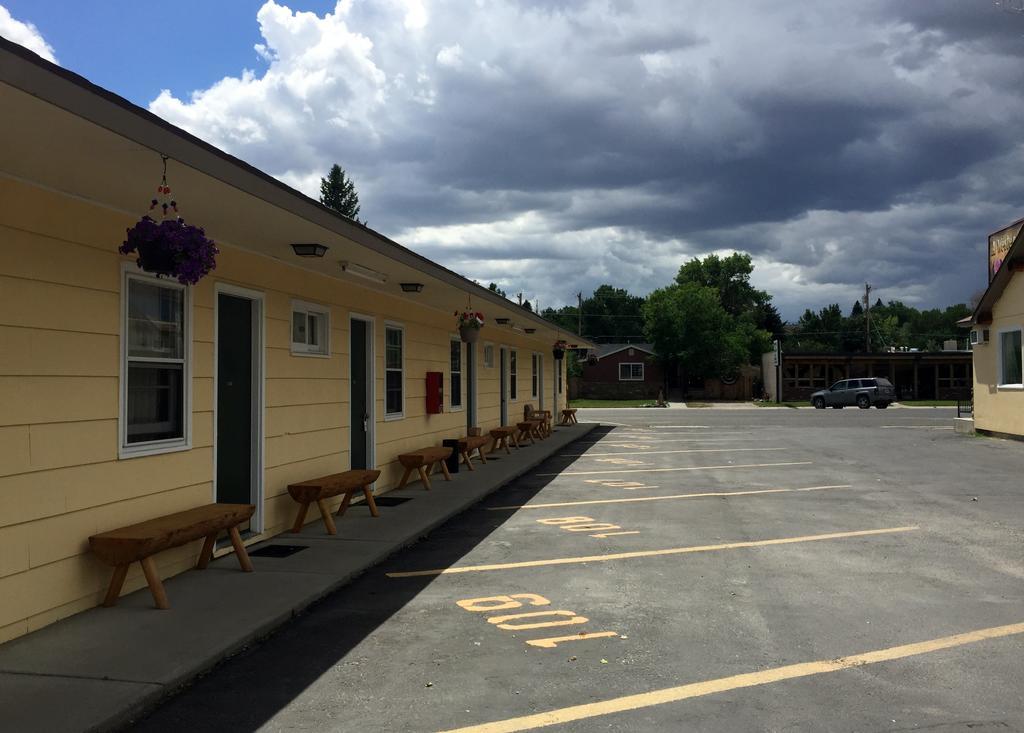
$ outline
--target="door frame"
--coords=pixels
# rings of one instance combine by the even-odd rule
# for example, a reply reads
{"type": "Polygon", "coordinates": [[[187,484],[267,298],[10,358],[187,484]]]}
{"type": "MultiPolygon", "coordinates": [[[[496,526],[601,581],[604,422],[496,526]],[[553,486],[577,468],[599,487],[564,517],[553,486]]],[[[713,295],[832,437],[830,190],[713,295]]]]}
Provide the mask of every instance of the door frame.
{"type": "MultiPolygon", "coordinates": [[[[346,367],[348,371],[347,386],[351,389],[352,378],[350,369],[352,337],[351,320],[358,320],[366,324],[366,402],[368,415],[367,442],[367,464],[372,470],[376,465],[376,403],[375,399],[376,385],[375,361],[376,317],[349,311],[347,327],[348,337],[348,363],[346,367]]],[[[352,464],[351,438],[350,434],[347,449],[349,456],[349,468],[352,464]]],[[[348,401],[348,421],[351,421],[351,392],[348,401]]],[[[352,427],[349,423],[350,432],[352,427]]]]}
{"type": "Polygon", "coordinates": [[[498,345],[499,373],[499,418],[502,425],[508,424],[509,414],[509,401],[508,347],[504,345],[498,345]]]}
{"type": "Polygon", "coordinates": [[[266,364],[265,333],[265,296],[263,292],[217,281],[214,286],[213,371],[213,452],[212,499],[216,502],[217,494],[218,429],[218,399],[219,333],[220,321],[219,298],[221,294],[250,300],[253,306],[253,333],[252,424],[257,450],[253,451],[251,499],[256,508],[250,523],[251,532],[258,535],[263,532],[264,517],[265,419],[266,364]]]}

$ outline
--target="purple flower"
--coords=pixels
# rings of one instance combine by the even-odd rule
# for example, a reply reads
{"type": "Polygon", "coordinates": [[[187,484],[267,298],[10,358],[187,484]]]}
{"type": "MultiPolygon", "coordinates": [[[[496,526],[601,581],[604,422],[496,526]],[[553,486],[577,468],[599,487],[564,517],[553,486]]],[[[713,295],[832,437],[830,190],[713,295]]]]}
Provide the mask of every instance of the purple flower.
{"type": "Polygon", "coordinates": [[[216,267],[215,258],[219,251],[214,242],[206,237],[203,228],[186,224],[183,219],[166,219],[158,223],[148,216],[144,216],[131,228],[127,230],[127,238],[119,249],[122,254],[136,253],[138,266],[148,272],[176,277],[180,283],[187,285],[194,284],[216,267]]]}

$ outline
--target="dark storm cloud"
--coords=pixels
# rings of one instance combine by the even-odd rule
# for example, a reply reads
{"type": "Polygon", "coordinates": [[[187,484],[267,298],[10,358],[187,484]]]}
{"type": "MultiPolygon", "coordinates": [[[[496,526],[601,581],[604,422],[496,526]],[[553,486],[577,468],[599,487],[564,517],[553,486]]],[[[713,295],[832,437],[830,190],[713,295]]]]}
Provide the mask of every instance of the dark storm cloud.
{"type": "Polygon", "coordinates": [[[312,193],[328,163],[338,159],[357,180],[365,213],[374,227],[481,281],[527,282],[551,302],[608,281],[641,293],[666,284],[687,257],[736,248],[755,255],[759,283],[775,293],[786,315],[856,297],[855,286],[871,276],[880,290],[925,306],[968,298],[981,284],[984,234],[1015,218],[1024,187],[1014,165],[1023,157],[1015,121],[1024,110],[1024,16],[998,12],[987,0],[747,3],[488,1],[478,3],[397,1],[355,3],[323,18],[302,17],[269,2],[260,12],[261,30],[275,57],[265,77],[228,80],[183,103],[163,95],[153,109],[312,193]]]}

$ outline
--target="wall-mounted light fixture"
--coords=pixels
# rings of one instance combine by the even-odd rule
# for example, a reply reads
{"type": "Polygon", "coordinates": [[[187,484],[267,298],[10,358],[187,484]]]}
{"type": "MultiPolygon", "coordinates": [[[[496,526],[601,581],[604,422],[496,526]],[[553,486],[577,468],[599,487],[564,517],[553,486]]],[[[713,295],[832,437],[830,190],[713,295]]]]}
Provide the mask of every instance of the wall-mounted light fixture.
{"type": "Polygon", "coordinates": [[[536,328],[525,328],[525,333],[530,334],[532,334],[536,332],[536,328]]]}
{"type": "Polygon", "coordinates": [[[510,322],[510,318],[494,318],[495,322],[500,325],[508,325],[510,322]]]}
{"type": "Polygon", "coordinates": [[[339,263],[343,271],[349,274],[377,282],[382,283],[387,282],[387,275],[368,267],[346,261],[340,261],[339,263]]]}
{"type": "Polygon", "coordinates": [[[295,255],[302,257],[311,258],[315,257],[322,258],[328,250],[327,246],[317,243],[292,243],[291,246],[295,255]]]}
{"type": "Polygon", "coordinates": [[[422,283],[408,282],[404,282],[399,284],[403,292],[412,293],[417,293],[422,292],[424,286],[422,283]]]}

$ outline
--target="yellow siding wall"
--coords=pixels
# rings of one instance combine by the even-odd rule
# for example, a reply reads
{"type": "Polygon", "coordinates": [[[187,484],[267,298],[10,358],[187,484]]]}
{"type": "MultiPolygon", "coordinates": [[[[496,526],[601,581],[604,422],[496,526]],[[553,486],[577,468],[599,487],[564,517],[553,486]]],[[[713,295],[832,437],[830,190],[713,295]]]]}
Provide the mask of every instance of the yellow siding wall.
{"type": "Polygon", "coordinates": [[[998,387],[999,375],[999,332],[1003,329],[1024,327],[1024,275],[1015,274],[993,308],[993,323],[987,326],[978,326],[990,329],[990,343],[974,348],[974,419],[976,428],[1009,434],[1024,435],[1024,390],[998,387]]]}
{"type": "MultiPolygon", "coordinates": [[[[446,407],[449,402],[449,336],[455,331],[452,314],[423,308],[413,296],[391,297],[257,256],[223,242],[216,272],[193,288],[192,450],[118,460],[118,409],[122,256],[116,251],[133,219],[75,199],[0,178],[0,643],[101,602],[111,571],[89,554],[87,538],[92,534],[211,501],[213,496],[214,324],[215,283],[228,283],[264,293],[266,340],[264,514],[264,538],[288,529],[296,510],[286,491],[287,483],[348,469],[348,324],[351,311],[374,317],[376,457],[382,473],[377,492],[393,487],[401,475],[395,458],[399,453],[466,434],[466,412],[425,415],[425,371],[445,372],[446,407]],[[312,358],[290,354],[290,319],[292,298],[328,305],[331,313],[330,358],[312,358]],[[405,419],[384,421],[384,321],[405,325],[405,419]]],[[[519,350],[518,400],[509,404],[509,421],[518,420],[530,398],[530,352],[543,353],[545,406],[551,410],[554,382],[550,343],[502,328],[490,323],[476,347],[478,423],[485,430],[499,423],[499,343],[519,350]],[[483,342],[494,334],[495,368],[484,368],[483,342]]],[[[166,577],[190,568],[198,554],[199,543],[157,556],[161,574],[166,577]]],[[[137,566],[129,575],[126,592],[145,585],[137,566]]]]}

